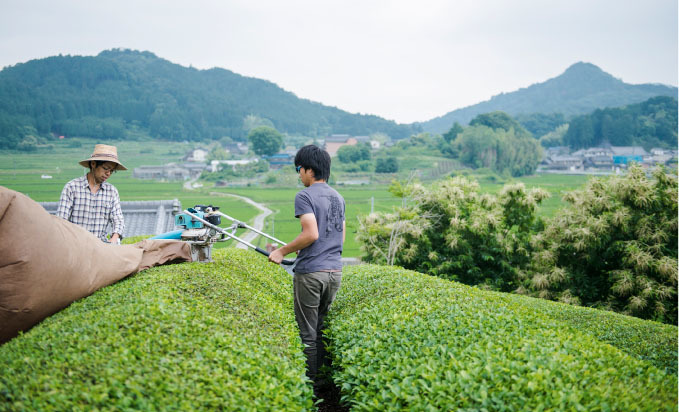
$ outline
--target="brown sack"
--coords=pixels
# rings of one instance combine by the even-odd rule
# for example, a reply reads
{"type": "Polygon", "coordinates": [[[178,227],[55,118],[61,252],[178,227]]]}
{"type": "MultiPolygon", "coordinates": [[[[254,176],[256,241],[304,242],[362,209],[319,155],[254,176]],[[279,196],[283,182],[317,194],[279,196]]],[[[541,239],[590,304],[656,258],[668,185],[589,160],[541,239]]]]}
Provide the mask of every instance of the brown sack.
{"type": "Polygon", "coordinates": [[[158,241],[146,240],[133,245],[120,246],[105,244],[85,229],[48,213],[42,206],[22,194],[0,186],[0,345],[17,335],[19,331],[28,329],[46,317],[62,309],[71,303],[140,270],[168,262],[191,261],[190,246],[179,241],[158,241]]]}
{"type": "Polygon", "coordinates": [[[167,264],[187,262],[192,261],[190,244],[181,241],[175,240],[145,239],[130,246],[143,250],[143,255],[138,267],[138,272],[152,267],[167,264]]]}

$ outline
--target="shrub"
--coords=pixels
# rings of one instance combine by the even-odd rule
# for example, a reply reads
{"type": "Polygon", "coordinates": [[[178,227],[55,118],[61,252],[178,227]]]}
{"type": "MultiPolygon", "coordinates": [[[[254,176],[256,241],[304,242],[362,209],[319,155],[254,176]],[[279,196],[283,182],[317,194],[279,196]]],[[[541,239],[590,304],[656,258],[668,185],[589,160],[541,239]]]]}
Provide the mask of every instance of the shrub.
{"type": "Polygon", "coordinates": [[[390,156],[385,158],[377,158],[375,168],[375,173],[394,173],[398,172],[399,167],[397,157],[390,156]]]}
{"type": "Polygon", "coordinates": [[[485,291],[402,269],[363,265],[347,268],[343,277],[343,284],[328,318],[329,347],[333,357],[335,382],[341,386],[343,397],[356,410],[492,410],[496,411],[535,410],[610,410],[673,411],[677,409],[677,375],[663,372],[637,352],[676,351],[676,327],[634,319],[628,329],[634,329],[641,323],[654,333],[665,336],[672,347],[654,347],[656,341],[628,342],[635,334],[624,334],[626,317],[609,313],[600,313],[622,333],[608,338],[605,330],[588,326],[574,320],[583,309],[561,305],[555,311],[545,311],[542,307],[557,304],[519,296],[485,291]],[[575,315],[570,321],[555,316],[561,309],[575,315]]]}
{"type": "Polygon", "coordinates": [[[642,167],[632,166],[626,176],[589,180],[586,189],[572,192],[565,197],[570,206],[561,211],[532,242],[536,251],[530,281],[526,286],[526,291],[540,297],[608,309],[643,318],[677,324],[677,178],[669,175],[662,168],[655,171],[653,179],[648,179],[642,167]]]}
{"type": "Polygon", "coordinates": [[[305,362],[293,314],[290,276],[279,267],[268,264],[262,257],[237,249],[214,250],[215,264],[196,263],[159,267],[142,272],[77,302],[20,336],[0,347],[0,410],[168,410],[251,410],[300,411],[313,409],[312,391],[305,375],[305,362]]]}
{"type": "Polygon", "coordinates": [[[506,185],[498,196],[480,193],[479,184],[462,176],[444,180],[430,188],[415,183],[404,187],[397,183],[389,190],[406,200],[406,206],[397,209],[392,213],[375,213],[360,219],[361,229],[358,234],[367,262],[393,264],[472,285],[479,285],[496,290],[508,291],[515,290],[519,285],[518,280],[530,261],[530,242],[533,232],[542,228],[542,222],[536,215],[538,204],[549,195],[542,189],[526,190],[523,184],[506,185]]]}
{"type": "Polygon", "coordinates": [[[345,145],[340,147],[337,152],[337,157],[340,162],[345,163],[356,163],[362,161],[369,161],[371,158],[370,145],[366,143],[360,143],[353,145],[345,145]]]}

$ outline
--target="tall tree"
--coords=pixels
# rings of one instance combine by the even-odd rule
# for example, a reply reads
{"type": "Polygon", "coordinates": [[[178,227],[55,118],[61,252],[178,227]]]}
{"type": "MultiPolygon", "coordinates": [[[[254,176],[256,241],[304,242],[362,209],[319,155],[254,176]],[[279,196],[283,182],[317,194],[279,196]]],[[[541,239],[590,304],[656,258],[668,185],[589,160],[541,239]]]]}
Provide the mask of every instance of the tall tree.
{"type": "Polygon", "coordinates": [[[248,139],[252,146],[252,150],[257,154],[261,156],[270,156],[276,153],[280,150],[283,143],[283,136],[274,128],[266,126],[259,126],[251,130],[248,135],[248,139]]]}

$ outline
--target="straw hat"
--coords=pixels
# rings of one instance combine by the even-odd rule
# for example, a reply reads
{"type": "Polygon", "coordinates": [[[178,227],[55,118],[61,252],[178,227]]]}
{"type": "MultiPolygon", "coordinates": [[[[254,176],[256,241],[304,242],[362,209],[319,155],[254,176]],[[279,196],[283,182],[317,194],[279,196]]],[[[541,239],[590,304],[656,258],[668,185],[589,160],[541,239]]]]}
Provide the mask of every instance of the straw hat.
{"type": "Polygon", "coordinates": [[[95,145],[93,154],[88,158],[78,163],[84,167],[89,168],[89,161],[102,161],[113,162],[117,164],[116,170],[128,170],[119,162],[117,154],[117,148],[114,146],[100,144],[95,145]]]}

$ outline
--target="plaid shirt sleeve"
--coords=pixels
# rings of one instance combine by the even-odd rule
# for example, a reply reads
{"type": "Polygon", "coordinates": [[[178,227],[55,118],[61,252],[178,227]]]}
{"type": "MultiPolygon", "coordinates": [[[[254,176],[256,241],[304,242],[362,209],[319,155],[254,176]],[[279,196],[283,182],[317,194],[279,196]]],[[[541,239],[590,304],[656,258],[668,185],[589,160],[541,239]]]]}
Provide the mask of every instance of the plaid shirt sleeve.
{"type": "Polygon", "coordinates": [[[73,195],[74,189],[71,181],[65,185],[62,191],[58,206],[57,212],[57,216],[68,221],[71,215],[74,203],[74,197],[73,195]]]}
{"type": "Polygon", "coordinates": [[[117,190],[111,185],[112,189],[113,205],[111,212],[111,220],[113,228],[111,233],[118,233],[121,240],[123,237],[125,227],[123,214],[121,208],[119,194],[117,190]]]}

